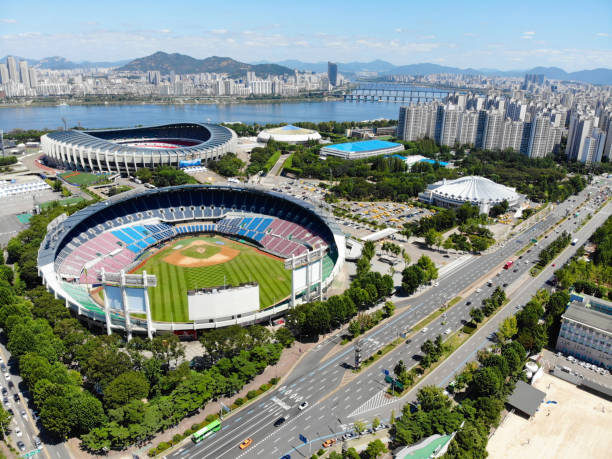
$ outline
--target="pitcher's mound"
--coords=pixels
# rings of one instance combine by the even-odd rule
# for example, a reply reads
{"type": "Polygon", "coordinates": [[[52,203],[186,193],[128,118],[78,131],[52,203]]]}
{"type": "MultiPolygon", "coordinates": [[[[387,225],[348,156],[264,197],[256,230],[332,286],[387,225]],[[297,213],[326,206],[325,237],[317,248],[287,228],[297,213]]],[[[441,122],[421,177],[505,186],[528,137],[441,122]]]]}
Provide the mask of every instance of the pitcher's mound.
{"type": "MultiPolygon", "coordinates": [[[[221,250],[208,258],[197,258],[188,256],[182,253],[182,250],[176,250],[172,253],[164,258],[163,261],[167,263],[182,267],[205,267],[225,263],[239,255],[240,251],[226,246],[222,246],[221,250]]],[[[214,245],[202,240],[195,240],[185,247],[182,247],[183,250],[191,248],[200,253],[205,252],[201,246],[206,246],[219,247],[218,245],[214,245]]]]}

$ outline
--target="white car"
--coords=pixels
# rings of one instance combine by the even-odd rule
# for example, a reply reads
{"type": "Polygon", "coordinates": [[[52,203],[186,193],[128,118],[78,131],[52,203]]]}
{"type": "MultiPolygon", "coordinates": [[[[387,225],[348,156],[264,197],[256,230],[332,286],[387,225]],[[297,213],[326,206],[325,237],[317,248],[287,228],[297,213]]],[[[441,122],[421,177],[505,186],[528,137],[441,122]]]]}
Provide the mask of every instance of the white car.
{"type": "Polygon", "coordinates": [[[14,433],[15,433],[17,437],[22,437],[23,433],[22,432],[19,428],[20,427],[16,427],[14,431],[14,433]]]}
{"type": "Polygon", "coordinates": [[[307,408],[309,405],[307,401],[305,401],[301,403],[298,407],[299,410],[303,410],[307,408]]]}
{"type": "Polygon", "coordinates": [[[444,333],[444,334],[448,334],[447,335],[451,333],[451,328],[447,328],[444,333]]]}
{"type": "Polygon", "coordinates": [[[23,411],[22,409],[20,413],[21,415],[24,419],[27,418],[27,414],[25,408],[23,411]]]}
{"type": "Polygon", "coordinates": [[[4,376],[5,376],[5,378],[7,381],[10,380],[11,376],[10,377],[10,373],[6,372],[4,376]]]}
{"type": "Polygon", "coordinates": [[[428,330],[427,326],[426,328],[425,326],[421,331],[421,333],[426,333],[428,330]]]}

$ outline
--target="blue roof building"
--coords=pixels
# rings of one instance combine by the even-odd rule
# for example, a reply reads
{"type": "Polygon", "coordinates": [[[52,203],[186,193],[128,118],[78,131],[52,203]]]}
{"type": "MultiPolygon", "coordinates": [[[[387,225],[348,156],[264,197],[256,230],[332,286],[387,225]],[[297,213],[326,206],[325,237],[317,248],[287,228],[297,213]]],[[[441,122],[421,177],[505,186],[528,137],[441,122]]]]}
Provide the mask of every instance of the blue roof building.
{"type": "Polygon", "coordinates": [[[404,147],[402,144],[380,140],[367,140],[365,141],[351,142],[333,145],[329,145],[321,149],[320,154],[323,156],[335,156],[350,160],[360,159],[384,155],[388,155],[404,151],[404,147]]]}

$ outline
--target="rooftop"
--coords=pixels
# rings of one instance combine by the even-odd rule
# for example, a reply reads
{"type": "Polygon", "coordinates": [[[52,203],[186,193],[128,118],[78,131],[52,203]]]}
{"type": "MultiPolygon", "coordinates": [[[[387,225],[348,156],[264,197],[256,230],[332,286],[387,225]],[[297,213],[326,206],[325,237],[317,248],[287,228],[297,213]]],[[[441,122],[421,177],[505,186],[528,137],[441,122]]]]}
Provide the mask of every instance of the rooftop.
{"type": "Polygon", "coordinates": [[[331,149],[343,152],[361,152],[368,151],[381,150],[401,146],[401,144],[396,143],[387,141],[379,140],[369,140],[365,141],[351,142],[346,143],[331,145],[324,148],[331,149]]]}
{"type": "Polygon", "coordinates": [[[543,391],[541,391],[522,381],[518,381],[515,390],[509,397],[507,403],[520,411],[529,415],[529,416],[533,416],[546,395],[543,391]]]}
{"type": "Polygon", "coordinates": [[[612,315],[607,314],[591,307],[591,305],[587,303],[574,300],[570,305],[562,316],[564,318],[605,332],[612,335],[612,315]]]}

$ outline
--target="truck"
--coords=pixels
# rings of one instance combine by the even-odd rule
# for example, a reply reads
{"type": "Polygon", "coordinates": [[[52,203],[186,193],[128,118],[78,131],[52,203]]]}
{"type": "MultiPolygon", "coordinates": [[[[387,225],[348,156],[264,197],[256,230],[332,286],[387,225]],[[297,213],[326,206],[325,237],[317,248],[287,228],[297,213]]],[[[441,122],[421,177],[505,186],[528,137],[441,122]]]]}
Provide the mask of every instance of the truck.
{"type": "Polygon", "coordinates": [[[504,269],[509,269],[513,264],[513,262],[514,261],[510,260],[506,262],[504,266],[504,269]]]}
{"type": "Polygon", "coordinates": [[[571,245],[573,246],[576,246],[578,242],[578,239],[574,239],[571,241],[571,245]]]}

